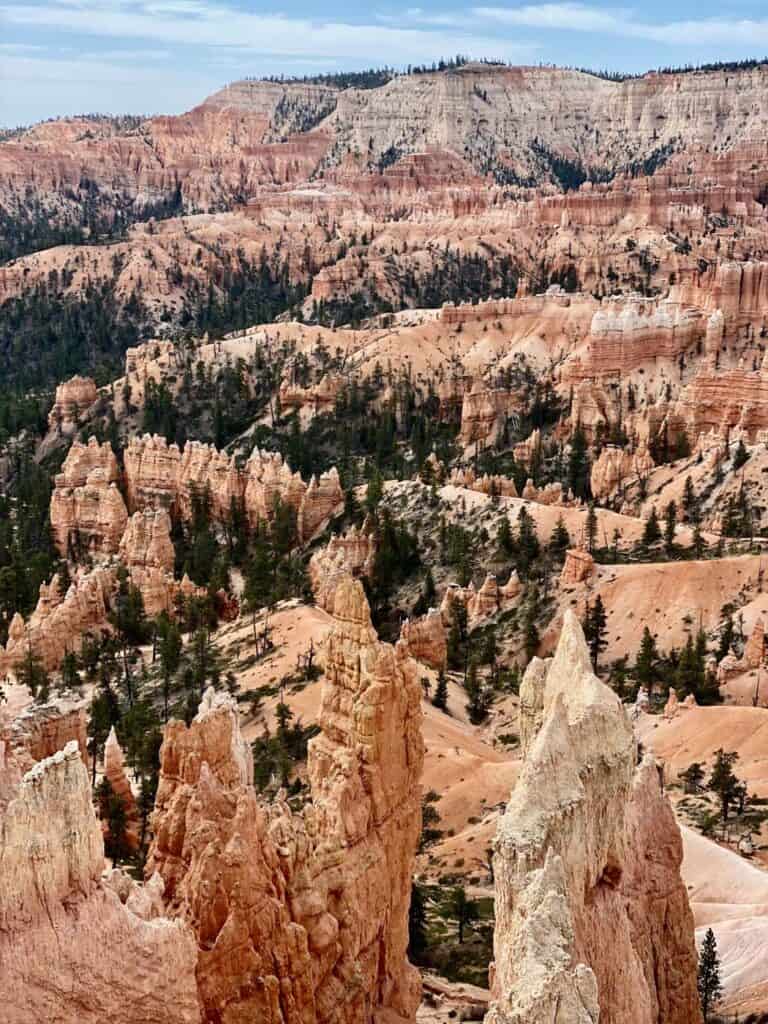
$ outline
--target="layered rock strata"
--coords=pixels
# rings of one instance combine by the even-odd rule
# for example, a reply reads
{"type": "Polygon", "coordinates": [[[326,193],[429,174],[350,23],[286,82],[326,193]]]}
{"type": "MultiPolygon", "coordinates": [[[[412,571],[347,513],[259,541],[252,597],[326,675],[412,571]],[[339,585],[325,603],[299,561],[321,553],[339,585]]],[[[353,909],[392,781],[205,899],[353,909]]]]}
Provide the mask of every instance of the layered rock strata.
{"type": "Polygon", "coordinates": [[[274,1024],[358,1024],[363,1020],[413,1021],[419,1000],[419,977],[406,961],[411,874],[420,828],[420,773],[424,754],[420,731],[420,688],[416,667],[401,644],[395,647],[378,642],[360,582],[348,579],[337,588],[334,605],[335,625],[327,641],[326,670],[319,720],[322,733],[310,742],[308,768],[312,800],[301,814],[292,813],[281,795],[272,804],[261,804],[253,789],[250,753],[240,734],[236,706],[230,698],[208,694],[190,727],[170,722],[161,753],[161,772],[149,865],[164,877],[175,914],[191,924],[200,945],[197,974],[205,1019],[274,1024]]]}
{"type": "Polygon", "coordinates": [[[11,1024],[38,1024],[42,1021],[81,1022],[85,1024],[154,1024],[161,1020],[176,1024],[197,1024],[201,1021],[194,972],[196,949],[191,930],[182,922],[162,918],[162,882],[157,877],[144,889],[120,873],[111,884],[101,880],[104,863],[101,830],[93,809],[89,778],[74,740],[51,757],[39,762],[23,776],[0,742],[0,878],[0,983],[4,1020],[11,1024]]]}
{"type": "Polygon", "coordinates": [[[637,764],[637,749],[625,709],[615,694],[594,676],[580,624],[569,610],[554,658],[545,670],[537,663],[525,676],[525,703],[521,705],[521,735],[525,737],[523,766],[495,839],[496,916],[491,1004],[485,1024],[598,1024],[696,1024],[701,1021],[696,985],[696,956],[693,920],[681,876],[682,840],[671,807],[663,793],[659,766],[650,754],[637,764]]]}

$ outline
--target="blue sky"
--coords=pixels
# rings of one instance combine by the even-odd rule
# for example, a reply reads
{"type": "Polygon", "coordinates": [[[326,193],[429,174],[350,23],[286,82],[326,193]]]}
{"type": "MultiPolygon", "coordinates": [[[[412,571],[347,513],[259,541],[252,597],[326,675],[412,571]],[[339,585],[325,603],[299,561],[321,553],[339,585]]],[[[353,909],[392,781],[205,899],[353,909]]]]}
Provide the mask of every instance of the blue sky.
{"type": "Polygon", "coordinates": [[[768,11],[765,0],[646,0],[633,4],[570,0],[551,2],[487,0],[461,4],[451,0],[421,0],[420,6],[373,0],[368,7],[343,0],[275,0],[274,4],[219,0],[0,0],[0,124],[8,126],[79,112],[177,113],[193,106],[210,92],[245,75],[312,73],[390,64],[398,67],[459,53],[503,59],[518,64],[556,63],[634,71],[665,65],[768,55],[768,11]]]}

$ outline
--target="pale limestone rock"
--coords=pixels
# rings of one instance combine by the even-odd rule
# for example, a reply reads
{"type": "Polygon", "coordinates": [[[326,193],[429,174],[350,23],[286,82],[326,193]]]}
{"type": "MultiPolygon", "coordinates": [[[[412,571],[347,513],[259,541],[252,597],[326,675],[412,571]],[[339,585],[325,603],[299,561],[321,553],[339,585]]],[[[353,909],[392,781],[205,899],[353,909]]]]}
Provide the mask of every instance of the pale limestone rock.
{"type": "Polygon", "coordinates": [[[655,464],[646,446],[642,443],[634,452],[611,445],[605,446],[597,460],[593,464],[591,472],[591,492],[597,500],[609,497],[623,484],[627,481],[647,478],[655,464]]]}
{"type": "Polygon", "coordinates": [[[598,1019],[609,1024],[696,1024],[701,1020],[697,994],[693,920],[680,874],[682,842],[672,810],[662,791],[659,767],[650,754],[636,766],[636,746],[626,712],[615,694],[592,674],[584,633],[570,610],[544,682],[541,727],[535,732],[542,664],[534,666],[526,688],[534,692],[520,718],[527,742],[522,769],[497,833],[494,858],[496,889],[495,965],[492,974],[492,999],[486,1024],[597,1024],[598,1019]]]}
{"type": "MultiPolygon", "coordinates": [[[[201,1021],[195,979],[196,948],[191,931],[185,924],[130,909],[142,901],[135,897],[124,905],[114,888],[99,880],[104,864],[101,831],[93,809],[88,774],[74,740],[62,750],[35,765],[21,780],[0,750],[0,785],[2,824],[0,831],[0,980],[4,1019],[11,1024],[38,1024],[42,1021],[77,1021],[86,1024],[154,1024],[161,1019],[175,1024],[197,1024],[201,1021]]],[[[146,897],[157,906],[157,881],[146,897]]]]}

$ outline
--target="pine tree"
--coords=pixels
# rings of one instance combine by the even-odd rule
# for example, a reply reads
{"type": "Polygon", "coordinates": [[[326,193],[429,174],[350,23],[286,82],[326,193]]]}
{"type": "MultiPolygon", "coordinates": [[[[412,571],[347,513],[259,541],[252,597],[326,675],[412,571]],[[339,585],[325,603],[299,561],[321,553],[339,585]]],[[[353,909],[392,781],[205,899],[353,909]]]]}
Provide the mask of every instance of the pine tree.
{"type": "Polygon", "coordinates": [[[446,713],[448,713],[447,701],[448,697],[448,692],[447,679],[444,671],[440,669],[438,674],[436,688],[431,702],[433,706],[446,713]]]}
{"type": "Polygon", "coordinates": [[[467,898],[465,890],[462,886],[458,886],[452,891],[448,905],[448,913],[456,918],[459,944],[463,944],[465,928],[478,917],[478,908],[475,902],[467,898]]]}
{"type": "Polygon", "coordinates": [[[590,503],[587,516],[586,525],[586,536],[587,550],[591,553],[594,551],[597,538],[598,524],[594,503],[590,503]]]}
{"type": "Polygon", "coordinates": [[[717,943],[712,929],[708,928],[700,951],[697,976],[697,985],[701,1008],[705,1023],[711,1020],[711,1013],[721,998],[723,991],[720,975],[720,963],[717,951],[717,943]]]}
{"type": "Polygon", "coordinates": [[[520,510],[518,521],[518,529],[516,563],[520,578],[527,579],[532,566],[540,554],[540,546],[533,519],[524,506],[520,510]]]}
{"type": "Polygon", "coordinates": [[[720,801],[723,822],[727,821],[728,816],[731,806],[739,797],[739,781],[732,769],[739,756],[737,752],[726,752],[721,748],[715,752],[715,760],[707,787],[717,795],[720,801]]]}
{"type": "Polygon", "coordinates": [[[599,657],[600,653],[607,645],[606,635],[607,631],[607,615],[601,598],[599,594],[591,608],[588,603],[585,612],[584,628],[585,638],[587,642],[594,671],[597,672],[599,657]]]}
{"type": "Polygon", "coordinates": [[[409,932],[408,955],[410,961],[415,964],[419,964],[427,947],[426,916],[426,907],[424,897],[419,886],[412,881],[411,890],[411,897],[409,909],[409,932]]]}
{"type": "Polygon", "coordinates": [[[653,507],[648,519],[645,524],[642,540],[643,546],[647,548],[658,542],[662,536],[657,513],[655,507],[653,507]]]}
{"type": "Polygon", "coordinates": [[[664,539],[665,551],[668,556],[672,555],[675,546],[674,542],[677,519],[677,508],[674,501],[670,501],[665,510],[665,520],[664,539]]]}
{"type": "Polygon", "coordinates": [[[743,439],[740,439],[735,452],[733,460],[733,467],[734,471],[738,471],[748,460],[750,457],[745,445],[743,439]]]}
{"type": "Polygon", "coordinates": [[[576,497],[584,499],[589,496],[589,460],[587,452],[587,440],[580,423],[578,423],[570,441],[570,451],[568,469],[568,486],[576,497]]]}
{"type": "Polygon", "coordinates": [[[560,514],[549,542],[550,551],[558,558],[562,558],[571,545],[571,539],[563,519],[562,514],[560,514]]]}
{"type": "Polygon", "coordinates": [[[655,640],[647,626],[645,625],[640,647],[635,663],[634,674],[639,684],[648,688],[656,679],[657,673],[658,653],[655,640]]]}

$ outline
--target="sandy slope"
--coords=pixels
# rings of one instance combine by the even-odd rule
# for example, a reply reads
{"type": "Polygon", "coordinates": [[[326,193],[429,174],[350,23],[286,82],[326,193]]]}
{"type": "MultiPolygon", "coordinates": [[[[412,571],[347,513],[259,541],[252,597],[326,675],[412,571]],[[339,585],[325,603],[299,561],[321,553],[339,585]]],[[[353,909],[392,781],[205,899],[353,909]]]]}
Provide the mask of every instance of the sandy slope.
{"type": "Polygon", "coordinates": [[[637,723],[638,737],[647,746],[652,748],[665,764],[665,777],[671,782],[694,761],[710,763],[717,748],[739,752],[738,775],[748,783],[749,792],[762,797],[768,795],[768,708],[715,706],[696,708],[680,711],[673,720],[667,721],[660,717],[645,715],[637,723]]]}
{"type": "Polygon", "coordinates": [[[768,999],[768,874],[737,854],[714,843],[688,828],[683,826],[684,858],[683,871],[697,927],[697,941],[701,941],[707,928],[711,926],[716,935],[724,990],[722,1009],[742,1013],[764,1010],[768,999]]]}

